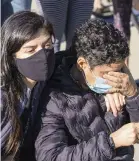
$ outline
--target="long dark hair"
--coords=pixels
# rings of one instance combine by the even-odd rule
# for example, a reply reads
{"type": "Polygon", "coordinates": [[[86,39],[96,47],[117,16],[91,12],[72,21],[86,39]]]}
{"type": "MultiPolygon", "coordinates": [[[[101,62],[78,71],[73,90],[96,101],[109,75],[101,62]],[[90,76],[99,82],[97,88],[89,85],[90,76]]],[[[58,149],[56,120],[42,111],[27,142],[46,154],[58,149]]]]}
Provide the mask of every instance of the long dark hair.
{"type": "Polygon", "coordinates": [[[16,152],[19,146],[19,144],[21,137],[22,130],[19,117],[17,113],[17,109],[18,107],[17,103],[21,97],[22,97],[23,93],[24,84],[23,79],[16,66],[14,59],[14,54],[18,51],[19,51],[23,44],[26,42],[35,38],[37,34],[39,29],[44,28],[45,28],[47,32],[51,35],[53,35],[53,30],[51,24],[47,22],[48,23],[45,22],[43,17],[33,12],[27,11],[23,11],[14,14],[6,20],[2,27],[1,38],[1,79],[2,88],[4,95],[5,101],[3,102],[5,110],[5,117],[7,121],[11,121],[12,127],[12,131],[6,143],[5,152],[7,153],[16,152]]]}

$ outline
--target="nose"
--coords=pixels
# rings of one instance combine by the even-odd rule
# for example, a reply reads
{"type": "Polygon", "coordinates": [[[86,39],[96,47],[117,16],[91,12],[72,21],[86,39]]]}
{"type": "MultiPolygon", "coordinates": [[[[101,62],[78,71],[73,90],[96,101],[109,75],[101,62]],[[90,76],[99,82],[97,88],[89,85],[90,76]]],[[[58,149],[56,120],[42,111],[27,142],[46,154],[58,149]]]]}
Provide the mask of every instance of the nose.
{"type": "Polygon", "coordinates": [[[38,46],[36,50],[37,53],[39,51],[44,48],[42,46],[38,46]]]}

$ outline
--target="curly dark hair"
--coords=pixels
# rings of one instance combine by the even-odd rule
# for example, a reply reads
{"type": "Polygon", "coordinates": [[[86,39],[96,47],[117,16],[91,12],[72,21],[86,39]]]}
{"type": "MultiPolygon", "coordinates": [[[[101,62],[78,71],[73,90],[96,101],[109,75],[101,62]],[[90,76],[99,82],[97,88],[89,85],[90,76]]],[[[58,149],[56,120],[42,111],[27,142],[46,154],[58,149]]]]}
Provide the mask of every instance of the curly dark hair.
{"type": "Polygon", "coordinates": [[[97,19],[95,20],[89,20],[85,23],[79,28],[75,31],[75,35],[73,39],[73,46],[72,46],[75,51],[77,55],[77,58],[81,56],[85,58],[88,62],[91,68],[99,65],[117,63],[123,61],[125,58],[129,56],[129,49],[127,41],[120,31],[115,28],[114,27],[113,25],[104,21],[104,20],[97,19]]]}

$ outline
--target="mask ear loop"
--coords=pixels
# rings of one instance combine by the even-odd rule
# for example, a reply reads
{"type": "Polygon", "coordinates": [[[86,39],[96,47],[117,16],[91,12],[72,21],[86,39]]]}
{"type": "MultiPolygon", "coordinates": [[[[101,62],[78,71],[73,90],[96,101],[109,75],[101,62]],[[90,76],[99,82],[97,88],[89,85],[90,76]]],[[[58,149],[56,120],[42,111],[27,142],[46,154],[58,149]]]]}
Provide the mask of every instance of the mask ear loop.
{"type": "MultiPolygon", "coordinates": [[[[85,74],[83,70],[84,69],[80,70],[86,83],[88,85],[89,85],[88,80],[87,82],[85,74]]],[[[90,68],[90,67],[89,66],[89,68],[90,68]]]]}
{"type": "MultiPolygon", "coordinates": [[[[87,85],[90,86],[94,86],[95,84],[94,82],[94,85],[90,85],[88,81],[86,80],[84,72],[82,70],[83,76],[87,85]]],[[[97,77],[91,69],[89,65],[89,68],[92,73],[94,78],[96,79],[97,77]]],[[[96,80],[95,81],[96,83],[96,80]]]]}
{"type": "Polygon", "coordinates": [[[97,77],[90,67],[89,65],[89,68],[93,75],[93,77],[97,78],[97,77]]]}
{"type": "Polygon", "coordinates": [[[92,72],[93,75],[96,79],[97,77],[93,71],[92,72]]]}

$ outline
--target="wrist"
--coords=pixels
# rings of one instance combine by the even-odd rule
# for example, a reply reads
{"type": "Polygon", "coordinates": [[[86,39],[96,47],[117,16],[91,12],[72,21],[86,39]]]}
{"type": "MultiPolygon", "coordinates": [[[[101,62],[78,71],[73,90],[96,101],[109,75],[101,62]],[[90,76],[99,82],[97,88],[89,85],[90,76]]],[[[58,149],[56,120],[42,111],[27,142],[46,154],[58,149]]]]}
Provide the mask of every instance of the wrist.
{"type": "Polygon", "coordinates": [[[132,89],[127,95],[127,97],[132,97],[136,95],[138,91],[138,88],[136,87],[132,89]]]}
{"type": "Polygon", "coordinates": [[[121,147],[121,145],[119,143],[119,139],[116,135],[115,132],[111,134],[110,135],[110,136],[112,139],[115,145],[115,149],[121,147]]]}

